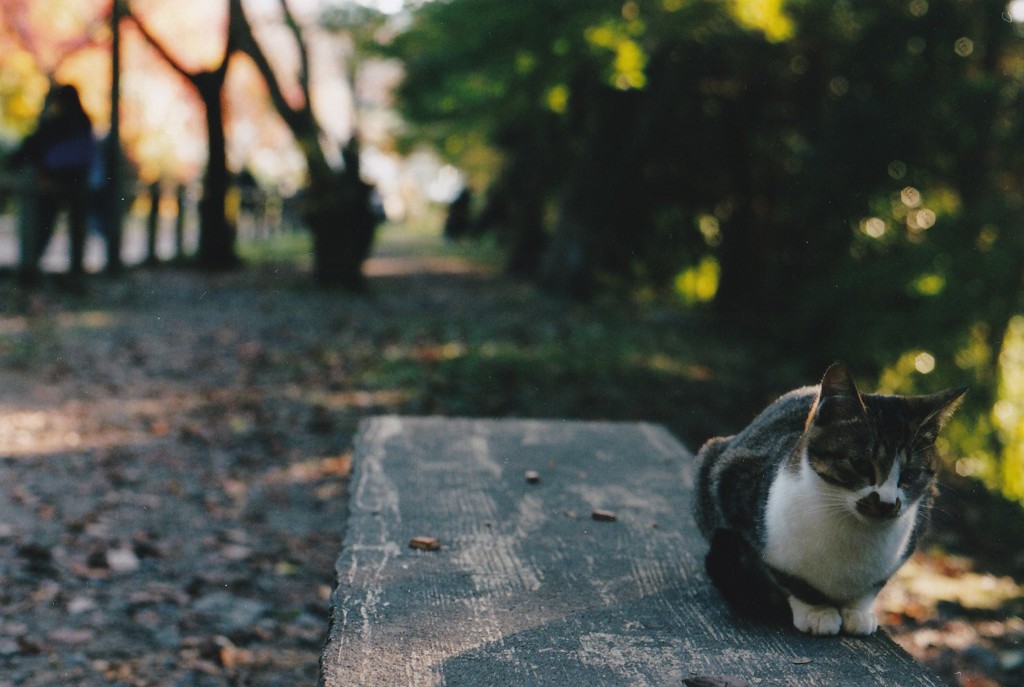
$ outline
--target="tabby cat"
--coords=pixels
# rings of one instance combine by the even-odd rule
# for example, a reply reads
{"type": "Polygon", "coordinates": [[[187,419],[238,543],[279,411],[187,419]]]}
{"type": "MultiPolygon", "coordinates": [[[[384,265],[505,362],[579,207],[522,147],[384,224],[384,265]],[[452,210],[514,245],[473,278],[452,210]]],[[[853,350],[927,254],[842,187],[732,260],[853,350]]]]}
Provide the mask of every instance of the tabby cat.
{"type": "Polygon", "coordinates": [[[710,577],[726,598],[742,610],[785,612],[799,631],[817,635],[871,635],[878,627],[871,605],[882,586],[910,555],[925,528],[935,488],[936,454],[934,443],[943,424],[958,406],[966,387],[923,396],[861,394],[845,366],[835,364],[827,370],[820,386],[792,390],[767,407],[749,426],[734,436],[713,438],[701,448],[696,509],[697,524],[711,546],[705,563],[710,577]]]}

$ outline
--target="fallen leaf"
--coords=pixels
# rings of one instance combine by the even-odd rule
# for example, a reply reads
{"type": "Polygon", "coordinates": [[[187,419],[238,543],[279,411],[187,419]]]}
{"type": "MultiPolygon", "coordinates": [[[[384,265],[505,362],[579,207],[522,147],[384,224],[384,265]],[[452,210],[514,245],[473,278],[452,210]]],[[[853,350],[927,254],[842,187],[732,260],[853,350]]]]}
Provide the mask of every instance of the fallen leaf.
{"type": "Polygon", "coordinates": [[[418,536],[411,539],[409,543],[409,547],[414,549],[432,551],[440,549],[440,543],[438,539],[432,537],[422,536],[418,536]]]}
{"type": "Polygon", "coordinates": [[[301,567],[289,561],[279,561],[274,566],[274,573],[279,576],[293,576],[297,574],[301,571],[301,567]]]}
{"type": "Polygon", "coordinates": [[[213,643],[217,651],[215,657],[223,667],[230,671],[235,669],[240,666],[253,663],[254,657],[253,653],[248,650],[239,648],[226,637],[221,636],[214,638],[213,643]]]}

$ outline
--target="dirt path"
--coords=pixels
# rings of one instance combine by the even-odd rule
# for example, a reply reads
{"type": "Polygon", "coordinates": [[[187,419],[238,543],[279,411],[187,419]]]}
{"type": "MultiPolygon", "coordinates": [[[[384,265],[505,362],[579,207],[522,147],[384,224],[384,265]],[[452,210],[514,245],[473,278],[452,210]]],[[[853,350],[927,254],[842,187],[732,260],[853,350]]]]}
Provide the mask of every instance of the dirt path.
{"type": "Polygon", "coordinates": [[[72,296],[50,288],[26,297],[4,283],[0,316],[0,657],[0,685],[315,685],[336,558],[344,523],[348,448],[356,420],[363,413],[386,409],[397,397],[352,387],[358,356],[346,359],[339,351],[367,346],[366,330],[381,305],[309,289],[304,276],[267,269],[217,277],[164,270],[132,273],[113,282],[96,277],[85,296],[72,296]]]}

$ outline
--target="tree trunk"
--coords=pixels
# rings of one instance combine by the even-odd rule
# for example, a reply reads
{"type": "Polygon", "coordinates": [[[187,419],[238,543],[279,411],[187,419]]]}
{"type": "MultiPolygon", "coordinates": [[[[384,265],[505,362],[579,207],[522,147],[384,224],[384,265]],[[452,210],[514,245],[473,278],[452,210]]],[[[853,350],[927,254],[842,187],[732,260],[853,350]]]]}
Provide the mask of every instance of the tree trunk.
{"type": "Polygon", "coordinates": [[[358,145],[353,141],[342,151],[346,168],[326,175],[318,175],[312,182],[309,189],[310,200],[304,214],[314,238],[314,269],[316,283],[325,287],[338,287],[357,292],[365,291],[366,285],[362,267],[371,250],[377,222],[371,207],[372,187],[360,179],[358,145]]]}
{"type": "Polygon", "coordinates": [[[122,244],[122,225],[123,215],[121,211],[123,178],[122,155],[120,136],[121,31],[120,26],[127,5],[119,0],[113,0],[110,19],[111,51],[110,129],[103,146],[102,154],[107,178],[101,197],[101,209],[106,239],[107,260],[105,269],[108,274],[119,274],[123,267],[121,254],[122,244]]]}
{"type": "Polygon", "coordinates": [[[211,78],[196,79],[198,89],[205,107],[209,157],[205,172],[203,186],[203,197],[200,203],[199,245],[197,259],[201,267],[212,270],[231,269],[237,267],[239,262],[235,249],[236,230],[226,215],[226,199],[229,186],[229,176],[226,159],[226,142],[223,109],[221,98],[221,83],[216,83],[213,74],[204,75],[211,78]]]}

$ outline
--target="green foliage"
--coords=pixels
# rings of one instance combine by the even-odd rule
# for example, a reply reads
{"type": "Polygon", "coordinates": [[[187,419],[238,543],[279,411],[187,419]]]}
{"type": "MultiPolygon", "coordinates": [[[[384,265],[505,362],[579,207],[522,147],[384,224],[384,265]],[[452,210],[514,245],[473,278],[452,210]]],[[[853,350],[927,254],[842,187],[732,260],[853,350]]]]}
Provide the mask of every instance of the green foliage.
{"type": "MultiPolygon", "coordinates": [[[[1024,43],[1002,0],[876,2],[816,0],[633,0],[625,2],[538,2],[496,5],[485,0],[430,2],[388,50],[408,65],[400,100],[407,119],[456,163],[499,159],[485,220],[509,245],[516,266],[566,294],[592,295],[600,283],[653,290],[677,288],[694,305],[697,283],[707,287],[714,264],[714,310],[719,320],[797,362],[810,377],[838,358],[893,391],[927,391],[964,382],[973,385],[954,448],[972,464],[1014,464],[1022,439],[988,419],[1007,394],[1000,357],[1010,319],[1022,309],[1024,149],[1024,43]],[[500,154],[489,158],[471,153],[485,147],[500,154]]],[[[997,483],[1012,485],[1004,469],[984,469],[997,483]]]]}
{"type": "MultiPolygon", "coordinates": [[[[363,349],[344,344],[345,359],[354,361],[352,383],[377,395],[400,391],[402,412],[459,416],[520,417],[643,420],[664,423],[691,445],[699,445],[712,432],[731,432],[764,401],[765,388],[750,385],[746,376],[754,361],[731,345],[718,345],[709,357],[704,348],[708,341],[722,342],[697,322],[687,319],[685,327],[670,326],[657,311],[644,312],[618,308],[596,309],[538,298],[532,290],[511,286],[495,294],[496,300],[469,303],[449,295],[443,322],[430,313],[430,307],[402,312],[402,328],[375,332],[376,347],[363,349]],[[698,340],[680,333],[684,331],[702,333],[698,340]]],[[[786,384],[775,377],[775,389],[786,384]]]]}

